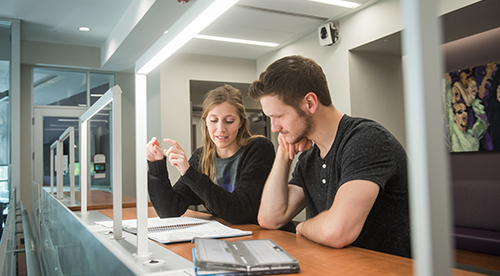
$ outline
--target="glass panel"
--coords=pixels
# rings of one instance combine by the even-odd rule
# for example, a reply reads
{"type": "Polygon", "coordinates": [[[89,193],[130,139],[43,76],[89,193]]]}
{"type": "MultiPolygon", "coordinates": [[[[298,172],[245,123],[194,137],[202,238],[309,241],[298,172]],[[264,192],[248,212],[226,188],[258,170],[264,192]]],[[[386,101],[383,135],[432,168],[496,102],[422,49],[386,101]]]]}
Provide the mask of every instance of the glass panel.
{"type": "MultiPolygon", "coordinates": [[[[40,214],[35,214],[31,217],[39,220],[32,220],[31,227],[36,234],[34,234],[40,263],[44,275],[101,276],[118,275],[122,276],[133,275],[193,275],[193,264],[189,261],[167,249],[150,241],[148,246],[150,254],[147,258],[140,258],[133,256],[136,252],[135,241],[138,237],[129,233],[124,233],[125,239],[118,241],[114,240],[107,229],[102,227],[96,228],[95,221],[110,220],[106,216],[96,211],[90,212],[86,214],[74,213],[64,206],[44,189],[40,189],[40,214]],[[144,262],[150,259],[165,260],[164,264],[160,263],[149,266],[144,262]]],[[[37,192],[37,184],[33,182],[32,193],[36,198],[37,192]]]]}
{"type": "MultiPolygon", "coordinates": [[[[6,166],[2,165],[1,167],[0,165],[0,204],[4,203],[8,203],[9,199],[9,186],[8,188],[9,173],[8,166],[6,166]]],[[[0,209],[0,212],[4,210],[0,209]]]]}
{"type": "MultiPolygon", "coordinates": [[[[0,206],[4,206],[1,204],[9,202],[9,176],[10,154],[10,103],[8,95],[8,90],[6,90],[5,93],[6,94],[0,101],[0,206]]],[[[0,217],[2,211],[5,209],[0,207],[0,217]]]]}
{"type": "MultiPolygon", "coordinates": [[[[37,246],[40,262],[44,275],[79,275],[83,276],[90,275],[135,275],[128,266],[118,259],[117,255],[122,256],[124,253],[115,255],[100,241],[108,237],[103,236],[99,239],[94,236],[97,231],[91,231],[81,223],[81,221],[59,202],[45,191],[41,190],[41,196],[40,231],[39,233],[41,242],[37,246]]],[[[34,228],[39,226],[31,226],[34,228]]]]}
{"type": "Polygon", "coordinates": [[[110,104],[93,116],[90,120],[90,153],[91,189],[95,189],[107,191],[112,191],[111,178],[112,173],[111,158],[111,134],[110,130],[111,124],[111,102],[110,104]]]}
{"type": "Polygon", "coordinates": [[[86,72],[66,71],[43,68],[34,68],[33,73],[34,101],[34,105],[70,106],[87,106],[87,81],[86,72]]]}
{"type": "Polygon", "coordinates": [[[110,88],[115,85],[115,78],[114,74],[91,73],[90,74],[89,78],[90,86],[90,95],[91,105],[92,105],[110,88]]]}
{"type": "Polygon", "coordinates": [[[4,227],[4,216],[6,216],[8,212],[9,195],[10,187],[10,174],[9,170],[10,166],[10,148],[11,126],[11,107],[9,94],[10,88],[10,78],[11,44],[11,22],[0,21],[0,228],[1,226],[0,235],[1,238],[4,227]]]}
{"type": "MultiPolygon", "coordinates": [[[[76,190],[79,190],[79,153],[78,149],[79,141],[79,117],[55,117],[43,116],[43,158],[44,169],[43,186],[47,186],[50,187],[50,147],[68,127],[72,126],[74,127],[75,143],[75,186],[76,190]]],[[[69,191],[70,183],[70,176],[68,163],[69,161],[69,137],[63,141],[63,175],[64,191],[69,191]]],[[[56,171],[53,176],[54,178],[53,182],[56,187],[56,177],[58,172],[56,171]]],[[[57,153],[56,148],[54,150],[54,157],[57,153]]],[[[54,166],[56,164],[54,159],[54,166]]]]}

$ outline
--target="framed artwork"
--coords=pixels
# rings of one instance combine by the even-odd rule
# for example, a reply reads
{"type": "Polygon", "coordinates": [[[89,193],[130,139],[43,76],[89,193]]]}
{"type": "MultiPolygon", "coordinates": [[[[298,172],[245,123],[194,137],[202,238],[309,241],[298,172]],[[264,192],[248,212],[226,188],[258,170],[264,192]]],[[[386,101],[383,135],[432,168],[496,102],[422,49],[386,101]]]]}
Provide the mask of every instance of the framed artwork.
{"type": "Polygon", "coordinates": [[[487,64],[452,72],[446,73],[444,77],[443,93],[444,99],[444,112],[447,133],[446,138],[447,145],[450,152],[500,151],[500,62],[493,62],[487,64]]]}

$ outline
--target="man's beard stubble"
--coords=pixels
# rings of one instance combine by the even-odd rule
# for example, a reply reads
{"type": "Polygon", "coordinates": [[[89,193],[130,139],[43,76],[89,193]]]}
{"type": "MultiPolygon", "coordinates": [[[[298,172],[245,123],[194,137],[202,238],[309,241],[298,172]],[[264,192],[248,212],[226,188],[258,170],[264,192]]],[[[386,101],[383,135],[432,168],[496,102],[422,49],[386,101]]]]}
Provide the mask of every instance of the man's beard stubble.
{"type": "Polygon", "coordinates": [[[292,144],[295,144],[299,142],[306,137],[311,133],[313,129],[312,116],[313,115],[308,115],[304,114],[299,117],[302,118],[303,118],[303,122],[304,126],[302,130],[296,137],[293,141],[292,144]]]}

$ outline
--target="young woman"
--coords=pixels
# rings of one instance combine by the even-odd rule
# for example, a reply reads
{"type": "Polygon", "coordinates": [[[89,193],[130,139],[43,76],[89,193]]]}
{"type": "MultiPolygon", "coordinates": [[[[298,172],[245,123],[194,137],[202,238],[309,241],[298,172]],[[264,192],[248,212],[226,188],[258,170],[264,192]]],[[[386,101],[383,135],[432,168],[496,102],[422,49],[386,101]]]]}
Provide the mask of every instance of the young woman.
{"type": "Polygon", "coordinates": [[[275,153],[273,144],[267,139],[261,136],[252,136],[249,130],[249,123],[246,115],[241,93],[235,88],[229,85],[224,85],[208,92],[204,100],[202,113],[204,146],[196,150],[188,161],[185,153],[176,141],[169,139],[163,141],[174,145],[167,150],[162,151],[159,141],[154,137],[147,145],[147,157],[149,166],[148,179],[148,190],[151,201],[159,217],[181,216],[190,205],[204,204],[207,210],[213,214],[231,223],[239,224],[244,223],[257,223],[257,218],[263,187],[274,161],[275,153]],[[173,187],[171,184],[166,167],[167,157],[171,164],[180,172],[181,176],[173,187]]]}

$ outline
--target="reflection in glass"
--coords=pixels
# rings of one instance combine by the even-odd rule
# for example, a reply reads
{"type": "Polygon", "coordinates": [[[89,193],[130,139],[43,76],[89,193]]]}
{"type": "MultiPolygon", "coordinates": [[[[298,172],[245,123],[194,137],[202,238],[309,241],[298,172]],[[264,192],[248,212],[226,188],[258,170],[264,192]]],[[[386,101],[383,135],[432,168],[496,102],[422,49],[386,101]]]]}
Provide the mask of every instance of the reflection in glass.
{"type": "Polygon", "coordinates": [[[94,73],[90,73],[89,77],[90,89],[90,97],[91,105],[92,105],[110,88],[115,85],[115,78],[113,74],[94,73]]]}
{"type": "Polygon", "coordinates": [[[111,191],[112,187],[111,183],[112,167],[110,164],[111,160],[111,136],[110,127],[112,127],[111,122],[111,103],[91,118],[90,121],[90,165],[89,170],[90,168],[91,189],[97,189],[107,191],[111,191]]]}
{"type": "MultiPolygon", "coordinates": [[[[75,117],[53,117],[45,116],[43,120],[43,161],[44,167],[43,176],[43,186],[50,186],[50,147],[60,136],[70,126],[74,127],[75,133],[75,175],[75,184],[76,190],[79,190],[79,151],[77,150],[79,143],[79,118],[75,117]]],[[[69,190],[70,185],[69,161],[69,139],[65,139],[63,143],[63,177],[64,189],[65,191],[69,190]]],[[[55,186],[58,171],[55,171],[53,177],[53,182],[55,186]]],[[[53,164],[57,164],[56,158],[53,164]]]]}

